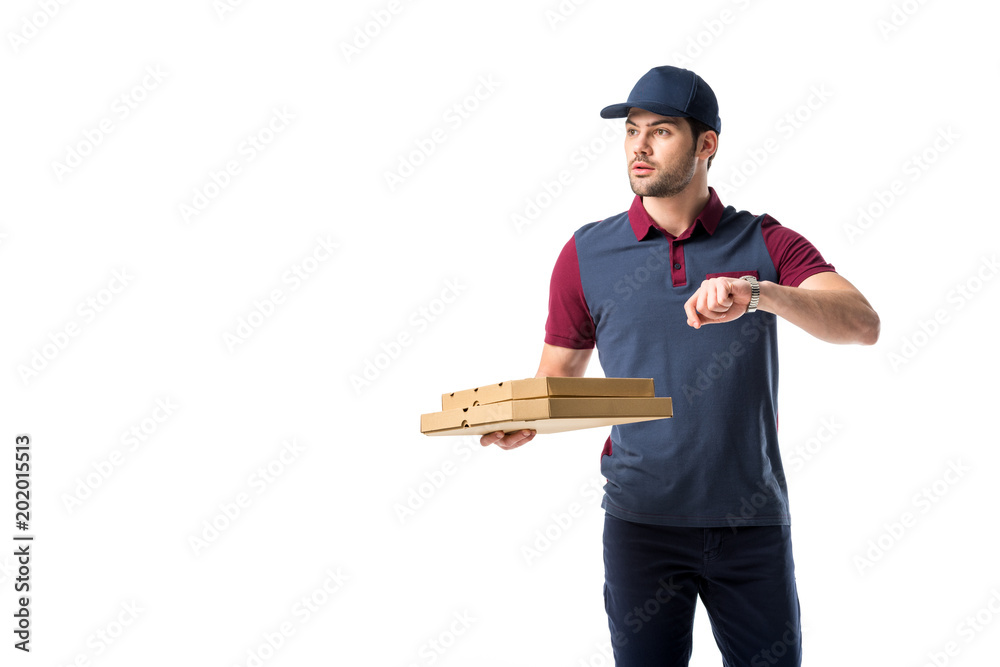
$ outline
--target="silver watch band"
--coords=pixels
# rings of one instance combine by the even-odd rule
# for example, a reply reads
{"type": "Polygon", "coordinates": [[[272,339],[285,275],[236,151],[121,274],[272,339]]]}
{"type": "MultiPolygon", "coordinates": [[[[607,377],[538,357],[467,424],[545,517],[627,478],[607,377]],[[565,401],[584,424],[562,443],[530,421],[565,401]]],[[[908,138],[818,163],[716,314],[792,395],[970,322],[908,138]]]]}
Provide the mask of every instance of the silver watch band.
{"type": "Polygon", "coordinates": [[[741,276],[741,279],[747,281],[751,287],[751,298],[746,311],[748,313],[752,313],[756,311],[758,305],[760,293],[760,288],[758,280],[752,276],[748,275],[746,276],[741,276]]]}

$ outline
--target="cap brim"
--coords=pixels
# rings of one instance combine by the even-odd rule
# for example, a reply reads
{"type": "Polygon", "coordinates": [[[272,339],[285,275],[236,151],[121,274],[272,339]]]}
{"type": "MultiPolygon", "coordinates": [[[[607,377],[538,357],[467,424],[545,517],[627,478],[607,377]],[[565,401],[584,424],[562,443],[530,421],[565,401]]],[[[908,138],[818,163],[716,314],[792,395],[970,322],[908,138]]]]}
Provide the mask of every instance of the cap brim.
{"type": "Polygon", "coordinates": [[[603,118],[618,118],[627,117],[628,113],[631,108],[638,108],[665,116],[684,117],[688,117],[690,115],[670,106],[654,101],[644,101],[640,101],[611,105],[601,110],[600,115],[603,118]]]}

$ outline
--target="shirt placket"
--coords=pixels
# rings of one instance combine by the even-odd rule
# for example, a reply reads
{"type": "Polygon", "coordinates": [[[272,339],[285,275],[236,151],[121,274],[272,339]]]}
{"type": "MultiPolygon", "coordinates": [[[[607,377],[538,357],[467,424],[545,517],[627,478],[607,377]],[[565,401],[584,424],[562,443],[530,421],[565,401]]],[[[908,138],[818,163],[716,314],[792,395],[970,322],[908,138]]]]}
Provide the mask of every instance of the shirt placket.
{"type": "Polygon", "coordinates": [[[672,284],[675,287],[682,287],[687,285],[685,258],[684,253],[684,241],[670,240],[670,256],[672,284]]]}

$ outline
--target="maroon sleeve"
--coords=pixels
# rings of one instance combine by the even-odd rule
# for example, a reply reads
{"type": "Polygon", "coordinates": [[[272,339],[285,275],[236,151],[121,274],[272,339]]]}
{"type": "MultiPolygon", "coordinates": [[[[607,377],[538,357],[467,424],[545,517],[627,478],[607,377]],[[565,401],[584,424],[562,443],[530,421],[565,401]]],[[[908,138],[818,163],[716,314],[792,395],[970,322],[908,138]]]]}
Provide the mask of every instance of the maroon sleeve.
{"type": "Polygon", "coordinates": [[[545,329],[546,333],[544,341],[549,344],[572,349],[589,349],[595,346],[595,325],[584,297],[574,236],[565,245],[557,259],[551,277],[549,299],[549,311],[545,329]]]}
{"type": "Polygon", "coordinates": [[[796,232],[783,226],[770,216],[765,214],[761,227],[763,238],[778,275],[778,283],[785,286],[797,287],[807,278],[815,274],[835,271],[834,267],[825,260],[817,249],[806,239],[796,232]]]}

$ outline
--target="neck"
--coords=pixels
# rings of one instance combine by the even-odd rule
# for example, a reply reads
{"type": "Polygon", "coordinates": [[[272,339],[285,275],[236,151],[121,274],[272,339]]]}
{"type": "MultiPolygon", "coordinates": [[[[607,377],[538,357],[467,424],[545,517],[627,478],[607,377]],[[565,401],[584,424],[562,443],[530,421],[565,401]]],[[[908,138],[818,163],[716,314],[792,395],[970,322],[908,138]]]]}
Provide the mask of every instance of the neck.
{"type": "Polygon", "coordinates": [[[642,202],[645,209],[657,226],[675,237],[679,236],[694,224],[696,217],[703,209],[710,199],[710,194],[707,184],[707,179],[699,179],[695,178],[681,193],[672,197],[643,197],[642,202]]]}

